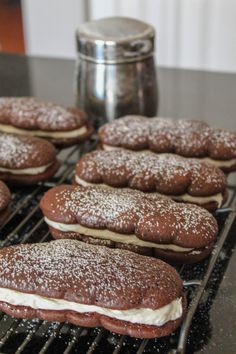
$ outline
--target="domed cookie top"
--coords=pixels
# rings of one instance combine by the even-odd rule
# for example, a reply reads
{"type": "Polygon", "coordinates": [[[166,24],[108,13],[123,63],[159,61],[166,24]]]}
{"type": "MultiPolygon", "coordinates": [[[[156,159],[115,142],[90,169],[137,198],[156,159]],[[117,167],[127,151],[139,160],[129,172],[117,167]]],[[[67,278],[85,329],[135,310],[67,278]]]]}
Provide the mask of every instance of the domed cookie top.
{"type": "Polygon", "coordinates": [[[26,135],[43,137],[58,145],[70,145],[84,140],[91,135],[92,131],[91,125],[89,124],[85,113],[76,108],[68,108],[49,102],[44,102],[33,97],[7,98],[0,98],[0,131],[26,135]]]}
{"type": "Polygon", "coordinates": [[[170,196],[174,199],[181,200],[203,205],[211,210],[221,206],[226,194],[226,178],[223,172],[219,169],[208,163],[201,162],[197,159],[184,158],[173,154],[164,154],[158,155],[148,151],[137,153],[125,150],[113,151],[104,151],[100,150],[89,153],[83,156],[78,162],[76,167],[75,182],[80,185],[101,184],[116,188],[128,187],[147,192],[156,192],[170,196]]]}
{"type": "Polygon", "coordinates": [[[139,252],[144,251],[159,256],[158,250],[172,254],[174,259],[183,262],[193,262],[205,257],[210,252],[218,230],[216,221],[212,215],[204,209],[195,205],[175,202],[169,198],[154,194],[149,194],[129,189],[114,189],[96,186],[82,187],[67,185],[61,185],[48,190],[41,200],[40,205],[51,232],[55,238],[76,238],[81,239],[82,235],[89,237],[84,240],[93,242],[98,241],[102,242],[109,241],[107,245],[125,248],[139,252]]]}
{"type": "Polygon", "coordinates": [[[6,312],[19,317],[38,317],[43,319],[60,320],[67,320],[75,324],[91,326],[101,326],[117,332],[139,337],[156,337],[170,334],[181,322],[186,306],[185,298],[182,287],[182,282],[176,270],[169,265],[159,260],[135,254],[131,252],[85,244],[74,240],[59,240],[45,243],[12,246],[0,250],[0,309],[6,312]]]}
{"type": "Polygon", "coordinates": [[[173,153],[187,157],[195,157],[203,159],[228,172],[236,170],[236,133],[227,130],[211,128],[208,124],[202,121],[192,120],[175,120],[168,118],[161,118],[157,117],[153,118],[131,115],[119,119],[113,122],[106,124],[99,129],[99,136],[102,147],[106,150],[121,148],[137,151],[148,150],[158,153],[173,153]]]}
{"type": "Polygon", "coordinates": [[[0,181],[0,212],[1,212],[7,208],[11,200],[11,193],[9,189],[4,182],[0,181]]]}
{"type": "Polygon", "coordinates": [[[59,166],[56,156],[56,151],[53,145],[49,142],[43,139],[12,134],[0,133],[0,179],[16,183],[34,183],[45,180],[55,174],[59,166]]]}
{"type": "Polygon", "coordinates": [[[11,193],[10,191],[4,182],[0,181],[0,225],[2,225],[7,219],[10,214],[10,207],[9,207],[11,200],[11,193]]]}

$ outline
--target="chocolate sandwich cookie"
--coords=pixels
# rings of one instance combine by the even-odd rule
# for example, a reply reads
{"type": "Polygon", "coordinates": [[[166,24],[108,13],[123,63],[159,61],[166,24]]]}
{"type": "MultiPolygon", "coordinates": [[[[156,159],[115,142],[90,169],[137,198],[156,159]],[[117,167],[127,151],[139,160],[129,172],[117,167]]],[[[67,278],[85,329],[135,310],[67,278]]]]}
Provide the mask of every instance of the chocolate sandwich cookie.
{"type": "Polygon", "coordinates": [[[0,250],[0,309],[10,315],[21,318],[37,318],[53,321],[67,321],[76,325],[93,327],[100,326],[115,332],[141,338],[159,337],[168,335],[176,329],[182,321],[186,308],[186,300],[183,292],[181,279],[175,269],[160,260],[135,254],[131,252],[86,244],[75,240],[59,240],[45,243],[11,246],[0,250]]]}
{"type": "Polygon", "coordinates": [[[100,144],[104,150],[112,150],[121,148],[136,151],[148,150],[159,154],[164,153],[174,153],[186,157],[194,157],[210,163],[220,168],[226,172],[236,171],[236,133],[227,130],[211,128],[208,124],[202,121],[192,120],[174,120],[167,118],[147,118],[147,117],[131,115],[122,118],[113,122],[106,124],[100,128],[99,132],[100,144]]]}
{"type": "Polygon", "coordinates": [[[128,249],[134,252],[158,257],[171,262],[192,263],[205,258],[211,251],[218,229],[216,221],[208,211],[198,206],[192,204],[176,203],[172,199],[155,194],[149,194],[129,189],[111,189],[103,187],[79,187],[68,185],[61,185],[48,190],[41,200],[40,205],[46,221],[54,238],[75,238],[90,243],[104,244],[109,247],[128,249]]]}
{"type": "Polygon", "coordinates": [[[4,182],[0,181],[0,226],[5,222],[8,217],[10,213],[10,210],[9,205],[11,201],[11,193],[7,186],[6,186],[4,182]]]}
{"type": "Polygon", "coordinates": [[[53,145],[49,142],[43,139],[12,134],[0,133],[0,179],[10,182],[24,184],[33,184],[41,181],[45,181],[55,174],[59,166],[59,163],[56,158],[56,151],[53,145]]]}
{"type": "Polygon", "coordinates": [[[67,146],[84,141],[86,139],[92,134],[93,129],[87,119],[86,114],[78,109],[72,108],[66,108],[50,102],[41,101],[33,97],[8,98],[0,98],[0,131],[10,133],[41,137],[51,141],[53,144],[61,146],[67,146]]]}
{"type": "Polygon", "coordinates": [[[226,178],[223,172],[218,168],[208,163],[201,162],[197,159],[186,158],[172,154],[164,154],[158,155],[148,151],[136,153],[125,150],[113,151],[107,151],[99,150],[87,154],[82,157],[77,164],[75,176],[75,183],[83,186],[90,185],[101,185],[116,188],[128,187],[146,192],[153,192],[167,195],[176,200],[198,204],[212,211],[221,206],[227,197],[226,182],[226,178]]]}

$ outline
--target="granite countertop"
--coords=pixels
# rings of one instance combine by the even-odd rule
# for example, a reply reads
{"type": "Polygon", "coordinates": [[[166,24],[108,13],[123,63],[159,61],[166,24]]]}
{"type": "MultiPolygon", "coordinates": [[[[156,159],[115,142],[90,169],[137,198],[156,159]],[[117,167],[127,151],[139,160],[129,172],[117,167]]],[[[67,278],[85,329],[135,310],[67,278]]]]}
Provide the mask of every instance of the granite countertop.
{"type": "MultiPolygon", "coordinates": [[[[202,119],[217,127],[221,127],[236,130],[236,74],[195,71],[175,69],[158,68],[158,82],[160,95],[158,116],[168,117],[202,119]]],[[[210,354],[227,353],[236,353],[236,263],[235,242],[236,224],[233,229],[226,247],[221,255],[221,263],[217,266],[211,279],[211,285],[204,295],[204,300],[197,313],[192,328],[192,336],[199,338],[197,343],[189,349],[187,353],[206,353],[210,354]]],[[[75,62],[71,60],[66,60],[42,58],[31,58],[23,56],[1,53],[0,58],[0,96],[21,96],[33,95],[47,100],[51,100],[66,105],[75,105],[75,95],[74,91],[75,83],[75,62]]],[[[236,184],[236,173],[230,177],[230,183],[236,184]]]]}

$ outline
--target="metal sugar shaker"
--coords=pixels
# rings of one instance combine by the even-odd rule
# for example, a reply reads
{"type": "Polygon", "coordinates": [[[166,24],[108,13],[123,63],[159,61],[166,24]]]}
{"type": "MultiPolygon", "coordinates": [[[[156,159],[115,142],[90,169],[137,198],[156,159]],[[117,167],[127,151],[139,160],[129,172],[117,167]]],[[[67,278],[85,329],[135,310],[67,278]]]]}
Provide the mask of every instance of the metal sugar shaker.
{"type": "Polygon", "coordinates": [[[154,58],[154,45],[155,31],[153,27],[146,23],[135,19],[120,17],[112,17],[93,21],[84,24],[78,29],[77,34],[78,59],[77,64],[77,104],[82,110],[86,111],[89,117],[98,125],[102,124],[128,114],[135,114],[149,116],[155,116],[157,111],[157,103],[158,101],[156,72],[154,58]]]}

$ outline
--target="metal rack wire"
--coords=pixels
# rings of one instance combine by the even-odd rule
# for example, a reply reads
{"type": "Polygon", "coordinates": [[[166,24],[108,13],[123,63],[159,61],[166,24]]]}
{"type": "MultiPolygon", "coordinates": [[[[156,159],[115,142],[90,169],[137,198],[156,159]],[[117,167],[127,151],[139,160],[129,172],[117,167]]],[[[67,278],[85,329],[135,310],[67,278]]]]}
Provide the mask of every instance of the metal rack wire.
{"type": "MultiPolygon", "coordinates": [[[[96,329],[84,328],[64,323],[51,323],[39,320],[26,320],[16,319],[0,312],[0,353],[9,354],[38,354],[61,353],[65,354],[74,353],[111,353],[115,354],[138,353],[168,353],[185,354],[188,335],[191,324],[214,268],[215,267],[235,219],[236,197],[236,187],[231,186],[230,190],[231,194],[227,207],[218,211],[218,218],[220,225],[220,233],[212,256],[197,266],[183,266],[178,269],[184,280],[185,287],[191,294],[191,299],[186,317],[180,329],[170,336],[165,338],[149,340],[139,340],[112,333],[103,329],[96,329]]],[[[58,158],[63,162],[56,176],[49,182],[32,187],[14,187],[13,192],[12,212],[0,232],[0,247],[12,244],[32,242],[43,242],[52,239],[49,233],[38,206],[38,202],[45,191],[52,186],[63,183],[69,183],[73,174],[74,164],[82,154],[92,149],[95,144],[95,140],[86,143],[83,147],[76,147],[68,148],[58,152],[58,158]]]]}

